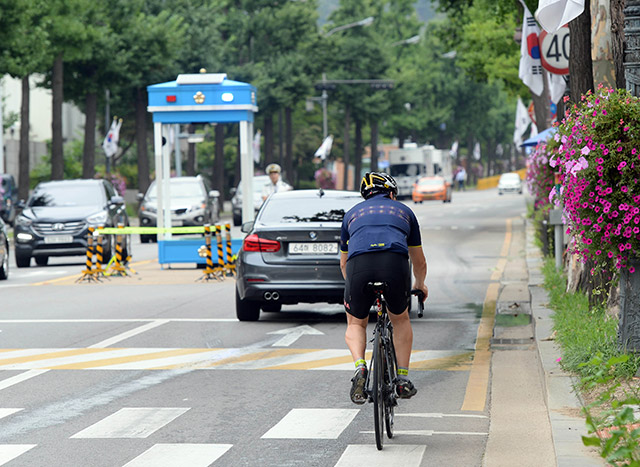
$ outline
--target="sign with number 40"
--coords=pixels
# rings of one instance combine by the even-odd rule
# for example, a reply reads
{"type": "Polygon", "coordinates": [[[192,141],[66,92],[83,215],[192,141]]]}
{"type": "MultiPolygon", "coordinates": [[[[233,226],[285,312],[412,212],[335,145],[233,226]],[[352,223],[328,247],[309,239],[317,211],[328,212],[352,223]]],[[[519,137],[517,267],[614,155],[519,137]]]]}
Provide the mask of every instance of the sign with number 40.
{"type": "Polygon", "coordinates": [[[541,56],[541,62],[543,67],[548,71],[554,74],[565,75],[569,73],[569,55],[570,51],[569,47],[570,43],[568,25],[565,25],[554,33],[548,33],[543,30],[539,35],[539,41],[541,56]]]}

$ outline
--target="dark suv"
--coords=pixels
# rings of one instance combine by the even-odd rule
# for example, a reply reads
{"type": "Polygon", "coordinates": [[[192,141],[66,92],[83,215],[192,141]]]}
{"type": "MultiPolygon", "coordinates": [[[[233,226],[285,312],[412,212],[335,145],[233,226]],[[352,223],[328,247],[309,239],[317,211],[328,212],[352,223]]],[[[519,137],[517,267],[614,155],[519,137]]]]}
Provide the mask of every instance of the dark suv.
{"type": "Polygon", "coordinates": [[[0,217],[8,224],[13,225],[16,215],[16,207],[18,199],[18,192],[15,181],[13,176],[9,174],[0,174],[0,217]]]}
{"type": "MultiPolygon", "coordinates": [[[[15,248],[15,259],[18,267],[28,267],[32,256],[38,265],[46,265],[50,256],[77,256],[86,255],[88,227],[95,226],[115,227],[119,224],[129,225],[124,198],[118,194],[110,181],[99,179],[86,180],[70,180],[43,182],[37,185],[26,204],[21,201],[22,213],[16,218],[14,230],[15,248]]],[[[106,263],[114,250],[115,241],[112,235],[105,235],[103,242],[103,255],[106,263]]],[[[124,257],[130,255],[130,241],[128,241],[123,252],[124,257]]]]}

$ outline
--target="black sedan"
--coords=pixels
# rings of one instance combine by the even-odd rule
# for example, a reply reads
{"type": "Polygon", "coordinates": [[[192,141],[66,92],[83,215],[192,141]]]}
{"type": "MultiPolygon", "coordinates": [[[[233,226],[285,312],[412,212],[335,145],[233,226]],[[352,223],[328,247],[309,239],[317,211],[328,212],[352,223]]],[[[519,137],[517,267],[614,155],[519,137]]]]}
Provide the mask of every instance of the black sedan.
{"type": "Polygon", "coordinates": [[[317,302],[334,303],[343,303],[344,282],[339,266],[339,247],[341,223],[345,213],[362,199],[358,192],[311,190],[297,190],[276,193],[269,197],[262,206],[255,221],[243,224],[242,229],[247,234],[237,258],[236,313],[240,321],[256,321],[259,317],[260,309],[271,312],[280,311],[282,304],[313,303],[317,302]]]}
{"type": "Polygon", "coordinates": [[[4,280],[8,278],[9,272],[9,239],[6,225],[0,217],[0,280],[4,280]]]}

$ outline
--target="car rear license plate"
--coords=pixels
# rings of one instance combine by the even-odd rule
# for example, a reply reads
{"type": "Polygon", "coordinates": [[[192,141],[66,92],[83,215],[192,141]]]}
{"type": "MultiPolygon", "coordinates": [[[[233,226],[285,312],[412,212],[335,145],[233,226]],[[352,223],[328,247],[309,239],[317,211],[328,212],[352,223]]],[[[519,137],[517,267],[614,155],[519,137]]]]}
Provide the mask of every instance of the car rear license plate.
{"type": "Polygon", "coordinates": [[[304,255],[306,254],[310,255],[321,254],[338,254],[338,244],[334,242],[305,242],[303,243],[289,243],[289,254],[300,254],[304,255]]]}
{"type": "Polygon", "coordinates": [[[172,227],[178,227],[183,226],[183,220],[178,220],[172,219],[172,227]]]}
{"type": "Polygon", "coordinates": [[[51,236],[46,236],[45,235],[44,240],[46,244],[57,244],[72,243],[74,238],[70,235],[49,235],[51,236]]]}

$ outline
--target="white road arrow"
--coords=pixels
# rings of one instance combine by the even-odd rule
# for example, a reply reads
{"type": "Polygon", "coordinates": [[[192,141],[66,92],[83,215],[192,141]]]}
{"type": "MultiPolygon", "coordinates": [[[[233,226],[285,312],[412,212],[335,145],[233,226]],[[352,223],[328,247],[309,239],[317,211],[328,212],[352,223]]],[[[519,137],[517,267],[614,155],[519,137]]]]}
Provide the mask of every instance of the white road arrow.
{"type": "Polygon", "coordinates": [[[271,346],[280,347],[285,347],[289,346],[302,336],[306,334],[309,335],[324,335],[324,333],[310,326],[306,325],[302,325],[294,328],[289,328],[271,332],[267,334],[283,334],[285,335],[271,346]]]}

